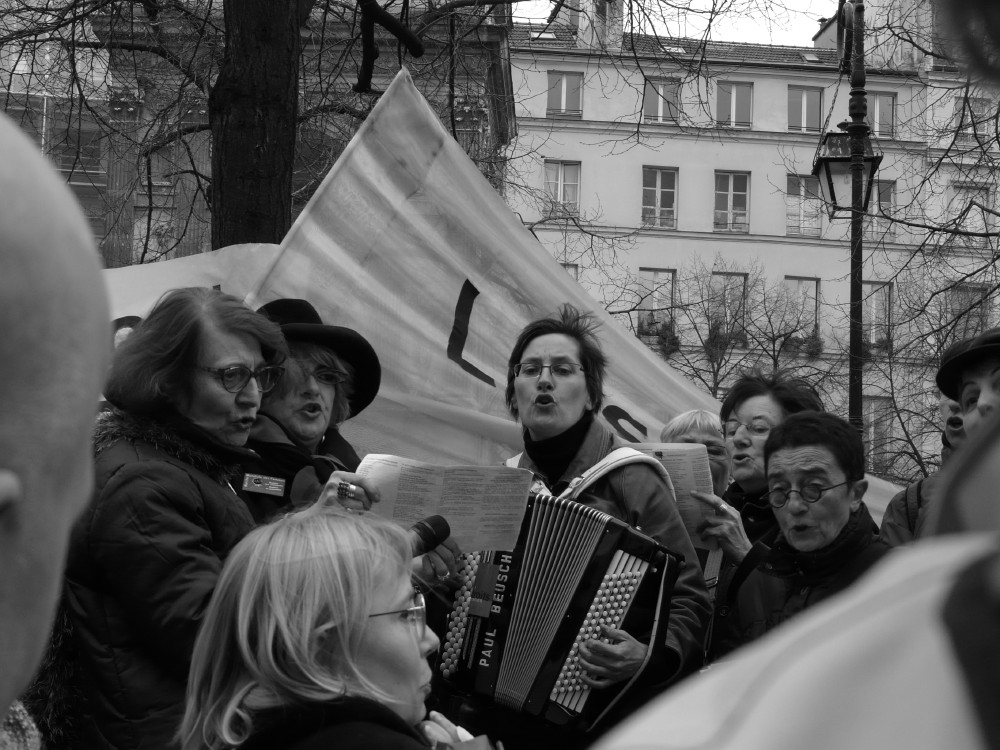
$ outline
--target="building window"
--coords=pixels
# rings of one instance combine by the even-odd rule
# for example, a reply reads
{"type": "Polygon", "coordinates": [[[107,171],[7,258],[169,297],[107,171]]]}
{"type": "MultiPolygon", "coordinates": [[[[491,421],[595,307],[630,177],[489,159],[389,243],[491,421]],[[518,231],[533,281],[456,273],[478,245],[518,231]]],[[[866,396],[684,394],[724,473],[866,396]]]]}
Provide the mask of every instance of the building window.
{"type": "Polygon", "coordinates": [[[750,129],[752,121],[752,84],[746,83],[720,82],[717,87],[717,124],[726,127],[750,129]]]}
{"type": "Polygon", "coordinates": [[[789,86],[788,91],[788,129],[792,132],[798,132],[819,133],[821,127],[822,89],[816,88],[806,88],[789,86]]]}
{"type": "Polygon", "coordinates": [[[558,215],[576,215],[579,210],[579,195],[581,163],[577,162],[545,160],[545,187],[550,203],[548,213],[558,215]]]}
{"type": "Polygon", "coordinates": [[[677,169],[672,169],[649,167],[643,167],[642,174],[643,181],[642,188],[642,224],[649,226],[676,229],[677,169]]]}
{"type": "Polygon", "coordinates": [[[803,333],[807,335],[817,330],[820,322],[819,311],[820,278],[812,277],[785,276],[785,284],[793,300],[801,301],[802,307],[802,321],[803,333]]]}
{"type": "Polygon", "coordinates": [[[748,222],[749,188],[750,173],[724,172],[715,172],[715,195],[714,218],[713,224],[715,231],[724,231],[745,233],[749,231],[748,222]]]}
{"type": "Polygon", "coordinates": [[[951,212],[955,219],[955,244],[962,247],[973,248],[982,248],[987,246],[988,238],[984,235],[990,231],[993,224],[990,209],[992,202],[989,188],[981,185],[954,185],[951,212]]]}
{"type": "Polygon", "coordinates": [[[891,350],[891,282],[862,282],[862,319],[863,341],[867,348],[869,356],[880,354],[888,354],[891,350]]]}
{"type": "Polygon", "coordinates": [[[747,273],[713,272],[711,276],[708,305],[710,329],[709,335],[720,331],[728,336],[736,337],[737,341],[745,345],[746,341],[745,328],[745,315],[747,295],[747,273]]]}
{"type": "Polygon", "coordinates": [[[579,265],[575,263],[559,263],[566,271],[574,281],[579,281],[579,265]]]}
{"type": "Polygon", "coordinates": [[[864,439],[866,458],[866,471],[876,474],[885,474],[889,472],[891,466],[890,443],[892,431],[892,420],[893,416],[892,401],[889,397],[877,396],[863,396],[862,403],[864,430],[864,439]]]}
{"type": "Polygon", "coordinates": [[[178,240],[174,235],[174,197],[171,187],[168,183],[153,183],[151,192],[136,192],[135,197],[133,220],[132,245],[133,263],[142,263],[161,259],[177,246],[178,240]]]}
{"type": "Polygon", "coordinates": [[[964,282],[955,284],[946,290],[945,294],[946,316],[946,323],[951,323],[955,341],[977,335],[988,328],[989,296],[989,285],[982,283],[972,283],[964,282]]]}
{"type": "Polygon", "coordinates": [[[892,238],[894,234],[893,223],[891,218],[895,213],[895,181],[876,180],[872,187],[872,194],[869,207],[869,213],[865,221],[865,236],[869,239],[879,240],[892,238]]]}
{"type": "Polygon", "coordinates": [[[679,82],[675,80],[666,80],[662,81],[647,81],[645,85],[643,104],[643,117],[646,122],[663,122],[676,123],[680,112],[679,99],[679,82]]]}
{"type": "Polygon", "coordinates": [[[107,185],[107,172],[105,160],[105,139],[97,122],[90,119],[87,112],[81,110],[77,103],[60,102],[55,106],[54,121],[48,147],[51,156],[56,165],[65,175],[69,182],[102,185],[107,185]]]}
{"type": "Polygon", "coordinates": [[[874,92],[868,94],[868,109],[866,117],[866,121],[871,129],[873,135],[884,138],[895,138],[895,95],[890,93],[882,93],[874,92]]]}
{"type": "Polygon", "coordinates": [[[786,234],[819,237],[821,229],[822,202],[820,198],[818,177],[795,175],[787,175],[786,198],[786,234]]]}
{"type": "Polygon", "coordinates": [[[990,140],[988,126],[993,114],[993,104],[989,98],[964,96],[956,99],[956,123],[957,131],[955,139],[957,143],[968,144],[979,143],[985,147],[989,146],[990,140]]]}
{"type": "Polygon", "coordinates": [[[674,290],[676,271],[671,269],[639,268],[639,287],[638,292],[640,297],[638,305],[639,315],[639,335],[651,335],[657,333],[661,323],[668,323],[672,321],[672,310],[674,302],[674,290]]]}
{"type": "Polygon", "coordinates": [[[578,119],[582,118],[582,99],[583,77],[582,73],[548,71],[548,94],[546,116],[550,117],[573,118],[578,119]]]}

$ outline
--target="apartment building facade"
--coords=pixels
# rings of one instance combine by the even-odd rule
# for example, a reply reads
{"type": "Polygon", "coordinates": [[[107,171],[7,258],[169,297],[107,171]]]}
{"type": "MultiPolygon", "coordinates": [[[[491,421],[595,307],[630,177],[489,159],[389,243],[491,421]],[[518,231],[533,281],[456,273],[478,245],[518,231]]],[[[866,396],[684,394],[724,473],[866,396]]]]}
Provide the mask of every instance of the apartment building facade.
{"type": "MultiPolygon", "coordinates": [[[[849,284],[849,220],[829,218],[812,167],[821,135],[848,117],[849,84],[840,69],[833,20],[824,24],[810,47],[780,47],[623,34],[614,4],[596,0],[563,24],[515,26],[512,35],[512,66],[519,135],[511,156],[509,200],[546,248],[608,309],[680,370],[720,398],[739,371],[751,366],[788,368],[815,381],[832,409],[845,414],[849,284]]],[[[992,174],[996,140],[987,123],[996,112],[996,99],[970,85],[957,70],[895,43],[896,36],[885,30],[871,39],[875,66],[867,71],[868,119],[884,158],[874,183],[866,225],[863,276],[865,356],[864,406],[870,470],[899,481],[935,468],[940,445],[938,398],[932,380],[937,356],[951,341],[995,323],[996,274],[992,263],[995,189],[992,174]]]]}

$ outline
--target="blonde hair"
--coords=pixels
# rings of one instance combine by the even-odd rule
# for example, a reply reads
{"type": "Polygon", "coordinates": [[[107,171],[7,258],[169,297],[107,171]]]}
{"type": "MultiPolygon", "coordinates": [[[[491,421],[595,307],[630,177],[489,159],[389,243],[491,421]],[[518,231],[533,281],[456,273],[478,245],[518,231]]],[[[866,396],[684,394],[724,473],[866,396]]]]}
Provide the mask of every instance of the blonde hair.
{"type": "Polygon", "coordinates": [[[251,735],[256,712],[300,702],[325,702],[350,694],[384,701],[385,697],[362,673],[355,657],[377,589],[409,573],[410,545],[404,530],[378,517],[315,505],[254,530],[233,549],[224,566],[196,640],[188,683],[186,709],[180,732],[184,750],[240,745],[251,735]]]}
{"type": "Polygon", "coordinates": [[[660,434],[660,442],[674,442],[677,438],[695,430],[705,430],[717,432],[723,436],[721,420],[718,415],[706,410],[696,409],[679,414],[669,421],[660,434]]]}
{"type": "Polygon", "coordinates": [[[286,364],[286,371],[276,387],[263,396],[263,409],[266,411],[269,404],[281,401],[301,386],[302,376],[299,368],[305,369],[308,365],[321,366],[340,371],[346,374],[346,379],[335,387],[329,427],[338,426],[350,418],[350,400],[354,393],[354,370],[349,364],[328,347],[322,346],[311,342],[291,341],[288,345],[290,362],[286,364]]]}

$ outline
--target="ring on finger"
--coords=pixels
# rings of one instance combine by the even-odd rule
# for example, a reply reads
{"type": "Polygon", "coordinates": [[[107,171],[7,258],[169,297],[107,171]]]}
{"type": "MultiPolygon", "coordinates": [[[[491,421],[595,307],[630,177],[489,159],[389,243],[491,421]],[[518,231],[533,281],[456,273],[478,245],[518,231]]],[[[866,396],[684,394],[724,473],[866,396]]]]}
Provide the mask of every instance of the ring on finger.
{"type": "Polygon", "coordinates": [[[351,483],[342,481],[338,484],[337,491],[337,497],[340,499],[344,499],[351,500],[355,499],[357,487],[351,483]]]}

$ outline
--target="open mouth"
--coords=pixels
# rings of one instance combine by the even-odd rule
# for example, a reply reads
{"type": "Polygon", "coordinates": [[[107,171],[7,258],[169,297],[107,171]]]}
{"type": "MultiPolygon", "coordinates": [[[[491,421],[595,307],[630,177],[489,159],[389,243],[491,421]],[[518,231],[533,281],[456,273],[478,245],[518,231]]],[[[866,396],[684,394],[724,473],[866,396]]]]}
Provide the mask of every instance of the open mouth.
{"type": "Polygon", "coordinates": [[[310,416],[315,416],[320,414],[322,410],[319,404],[313,403],[309,403],[302,408],[301,411],[306,414],[310,416]]]}
{"type": "Polygon", "coordinates": [[[534,402],[536,405],[543,406],[554,404],[554,400],[551,396],[546,394],[543,394],[536,397],[534,402]]]}

